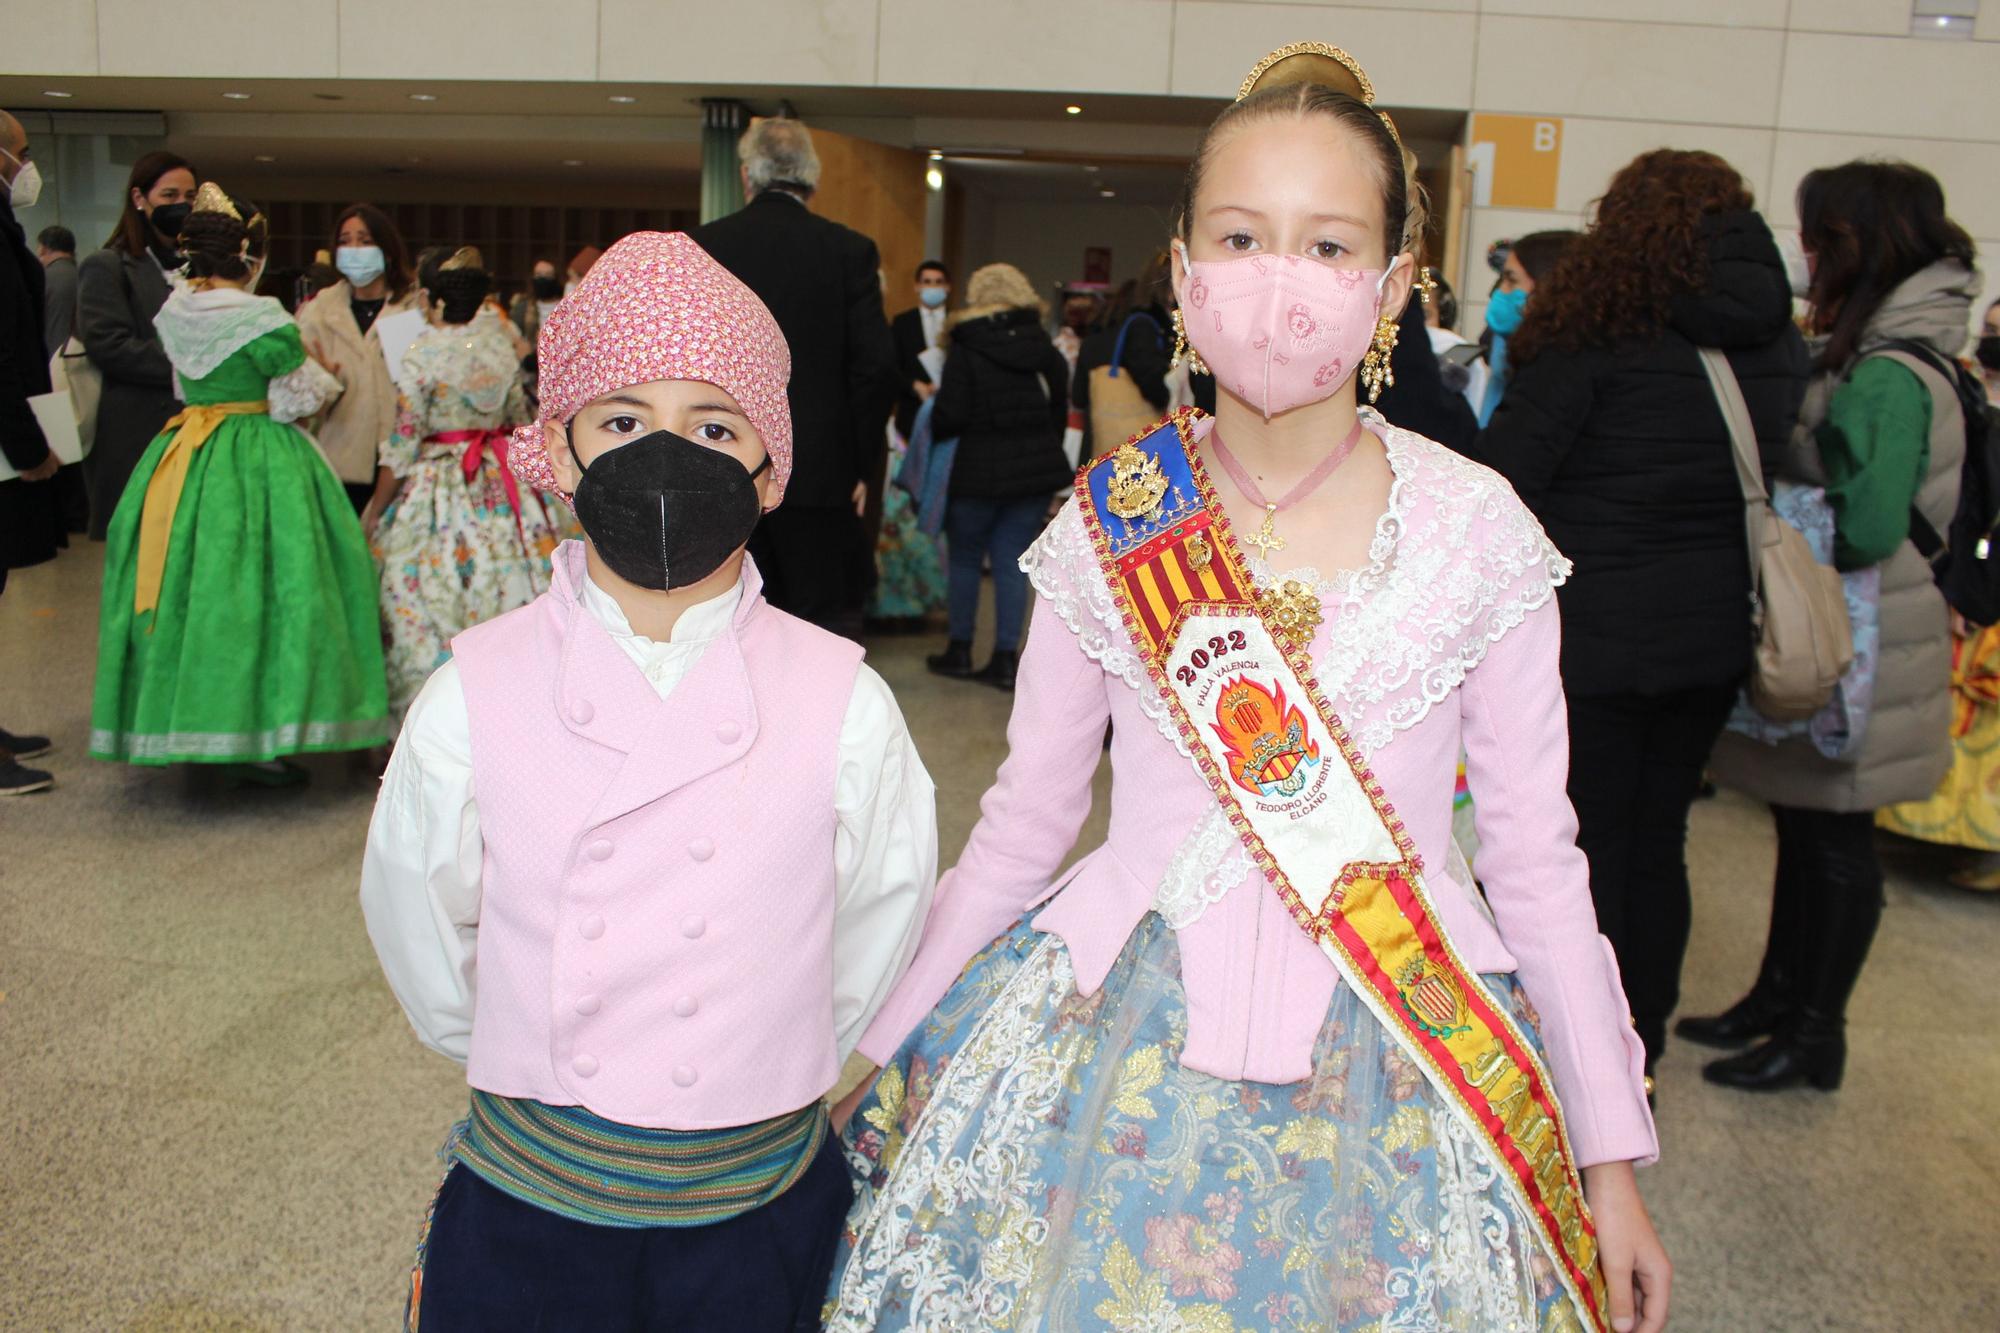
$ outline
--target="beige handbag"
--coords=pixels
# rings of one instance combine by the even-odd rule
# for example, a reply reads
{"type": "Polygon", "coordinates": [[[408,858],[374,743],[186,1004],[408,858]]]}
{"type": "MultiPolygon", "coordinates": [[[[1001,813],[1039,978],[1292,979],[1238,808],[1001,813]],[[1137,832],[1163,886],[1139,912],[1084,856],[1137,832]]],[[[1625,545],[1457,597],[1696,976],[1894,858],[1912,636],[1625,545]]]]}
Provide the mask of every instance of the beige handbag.
{"type": "MultiPolygon", "coordinates": [[[[1135,332],[1133,325],[1141,320],[1153,326],[1152,335],[1157,338],[1160,331],[1150,318],[1141,314],[1134,314],[1125,320],[1115,344],[1110,365],[1093,368],[1088,374],[1090,405],[1090,423],[1094,456],[1103,456],[1157,424],[1164,415],[1146,400],[1122,364],[1127,337],[1135,332]]],[[[1138,336],[1146,336],[1145,329],[1138,329],[1138,336]]]]}
{"type": "Polygon", "coordinates": [[[1704,348],[1698,350],[1730,433],[1733,454],[1745,504],[1746,541],[1750,557],[1754,659],[1746,689],[1757,711],[1776,721],[1804,720],[1824,707],[1853,658],[1853,636],[1839,573],[1815,559],[1803,536],[1775,513],[1764,484],[1750,415],[1731,367],[1720,349],[1704,348]]]}
{"type": "Polygon", "coordinates": [[[102,387],[102,373],[89,358],[80,340],[73,334],[52,360],[51,369],[53,391],[68,393],[75,415],[82,453],[87,455],[93,446],[102,387]]]}

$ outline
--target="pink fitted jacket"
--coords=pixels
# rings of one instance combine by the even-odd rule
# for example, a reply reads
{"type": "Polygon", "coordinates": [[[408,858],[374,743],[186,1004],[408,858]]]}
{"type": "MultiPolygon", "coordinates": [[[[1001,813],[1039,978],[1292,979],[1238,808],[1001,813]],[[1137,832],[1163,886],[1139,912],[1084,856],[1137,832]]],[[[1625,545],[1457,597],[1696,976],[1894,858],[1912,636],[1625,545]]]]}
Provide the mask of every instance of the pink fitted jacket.
{"type": "MultiPolygon", "coordinates": [[[[1499,475],[1369,414],[1369,426],[1383,438],[1396,479],[1365,568],[1319,584],[1326,618],[1312,648],[1318,679],[1414,837],[1439,914],[1466,962],[1479,973],[1516,973],[1535,1011],[1579,1164],[1657,1158],[1657,1141],[1643,1092],[1643,1059],[1608,943],[1599,935],[1566,784],[1568,746],[1554,590],[1569,566],[1499,475]],[[1452,795],[1461,751],[1475,803],[1483,902],[1451,845],[1452,795]]],[[[1312,1051],[1339,978],[1334,964],[1298,929],[1268,882],[1213,825],[1214,798],[1183,750],[1121,626],[1073,500],[1022,562],[1040,594],[1018,681],[1006,759],[958,866],[941,881],[916,959],[858,1048],[882,1064],[943,996],[972,956],[1041,901],[1034,926],[1065,941],[1081,993],[1095,992],[1145,912],[1158,909],[1177,930],[1189,1014],[1183,1063],[1219,1077],[1288,1084],[1310,1076],[1312,1051]],[[1107,719],[1112,723],[1113,802],[1106,842],[1057,879],[1088,812],[1107,719]]]]}

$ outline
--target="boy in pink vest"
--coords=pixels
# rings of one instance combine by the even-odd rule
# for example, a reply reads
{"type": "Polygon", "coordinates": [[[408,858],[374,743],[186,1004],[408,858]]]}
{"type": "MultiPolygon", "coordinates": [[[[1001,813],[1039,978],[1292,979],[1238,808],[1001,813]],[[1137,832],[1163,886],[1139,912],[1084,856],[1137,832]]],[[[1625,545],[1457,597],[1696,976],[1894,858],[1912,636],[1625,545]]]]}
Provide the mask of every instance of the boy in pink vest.
{"type": "Polygon", "coordinates": [[[416,699],[386,775],[370,832],[361,893],[369,930],[389,981],[423,1043],[466,1065],[473,1106],[451,1138],[413,1279],[408,1325],[424,1329],[814,1329],[851,1187],[821,1100],[913,951],[932,889],[936,851],[933,790],[891,694],[851,644],[768,606],[743,548],[759,516],[779,504],[791,464],[787,344],[761,301],[683,234],[638,233],[613,246],[540,330],[541,421],[515,434],[511,464],[530,485],[571,495],[586,539],[557,549],[551,590],[528,606],[466,631],[416,699]]]}

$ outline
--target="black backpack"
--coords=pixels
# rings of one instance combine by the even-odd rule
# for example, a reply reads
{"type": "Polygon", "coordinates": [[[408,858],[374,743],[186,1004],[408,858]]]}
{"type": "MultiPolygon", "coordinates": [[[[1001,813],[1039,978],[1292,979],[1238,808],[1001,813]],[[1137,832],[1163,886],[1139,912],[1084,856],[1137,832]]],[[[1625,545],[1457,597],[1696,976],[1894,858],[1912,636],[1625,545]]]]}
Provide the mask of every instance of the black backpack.
{"type": "Polygon", "coordinates": [[[1942,536],[1913,504],[1910,515],[1910,539],[1931,566],[1934,581],[1949,605],[1971,624],[1982,627],[2000,623],[2000,427],[1980,381],[1960,364],[1926,344],[1906,339],[1896,339],[1868,348],[1868,354],[1895,350],[1915,357],[1945,377],[1957,393],[1965,431],[1965,450],[1957,505],[1946,531],[1942,536]]]}

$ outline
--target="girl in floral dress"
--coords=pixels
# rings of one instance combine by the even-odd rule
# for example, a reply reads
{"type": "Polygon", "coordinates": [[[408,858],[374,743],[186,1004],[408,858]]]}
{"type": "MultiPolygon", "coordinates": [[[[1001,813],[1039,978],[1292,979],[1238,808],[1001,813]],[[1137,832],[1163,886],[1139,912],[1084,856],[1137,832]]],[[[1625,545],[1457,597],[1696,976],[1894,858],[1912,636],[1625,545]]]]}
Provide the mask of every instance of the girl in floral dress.
{"type": "Polygon", "coordinates": [[[1554,591],[1569,567],[1499,476],[1357,407],[1356,366],[1376,389],[1414,269],[1407,242],[1419,226],[1394,131],[1350,57],[1316,43],[1274,52],[1206,134],[1191,170],[1174,267],[1187,340],[1222,388],[1214,419],[1187,410],[1085,471],[1069,504],[1023,561],[1039,595],[1010,727],[1010,752],[959,864],[940,884],[918,955],[858,1048],[883,1069],[839,1109],[860,1188],[825,1311],[830,1330],[1003,1328],[1049,1330],[1659,1330],[1667,1318],[1668,1264],[1634,1186],[1633,1164],[1657,1156],[1636,1041],[1610,952],[1598,934],[1562,772],[1567,754],[1554,591]],[[1477,804],[1484,902],[1449,857],[1455,765],[1463,751],[1477,804]],[[1114,770],[1108,842],[1059,875],[1086,814],[1106,721],[1114,770]]]}
{"type": "Polygon", "coordinates": [[[508,460],[508,431],[530,419],[517,355],[503,328],[476,319],[492,285],[475,251],[467,249],[440,265],[423,297],[433,325],[411,344],[398,377],[399,403],[396,429],[382,447],[377,495],[365,516],[379,568],[382,611],[387,624],[389,702],[399,718],[435,667],[449,656],[450,639],[469,626],[526,604],[548,587],[551,553],[569,533],[569,521],[553,498],[516,480],[508,460]]]}

